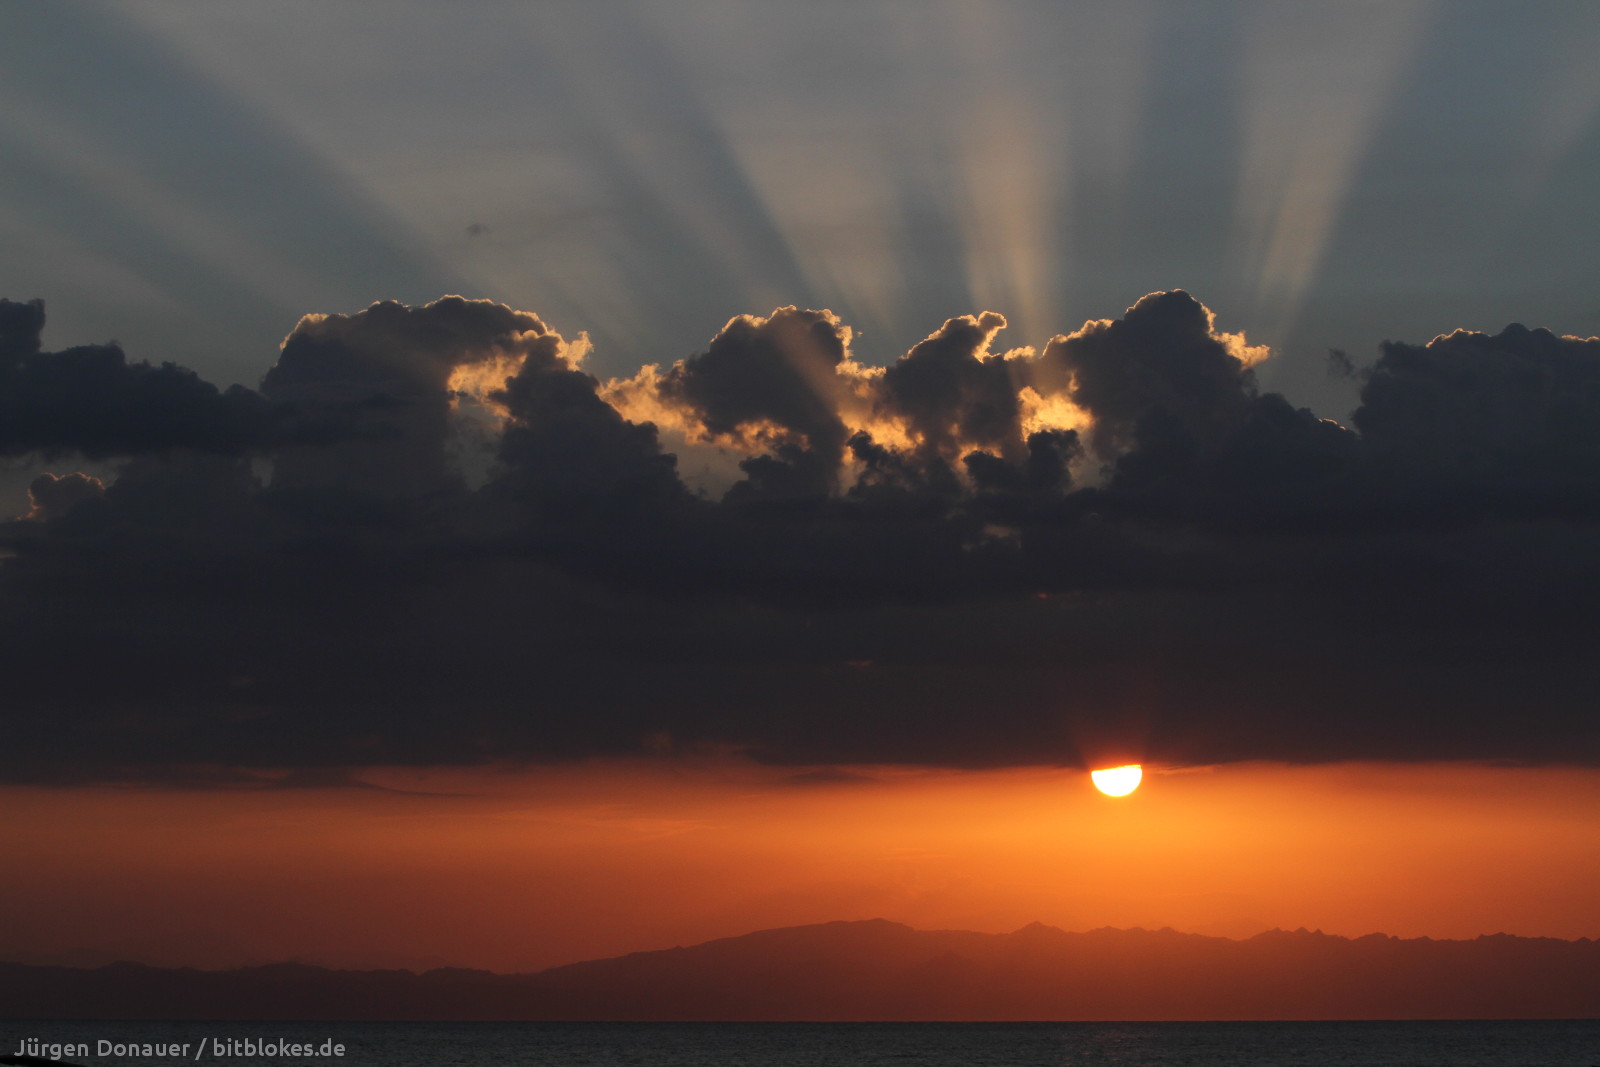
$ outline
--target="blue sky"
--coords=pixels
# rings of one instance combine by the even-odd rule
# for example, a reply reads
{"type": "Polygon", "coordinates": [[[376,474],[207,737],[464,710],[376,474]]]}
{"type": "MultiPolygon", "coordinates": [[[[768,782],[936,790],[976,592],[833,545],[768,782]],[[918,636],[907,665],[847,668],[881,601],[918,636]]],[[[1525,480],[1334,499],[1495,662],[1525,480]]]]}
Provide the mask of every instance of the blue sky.
{"type": "Polygon", "coordinates": [[[536,312],[568,336],[588,330],[595,344],[590,369],[606,377],[698,351],[729,317],[789,304],[831,308],[855,328],[860,359],[887,363],[953,315],[996,309],[1011,320],[997,347],[1031,345],[1122,310],[1152,289],[1185,288],[1277,357],[1259,369],[1264,385],[1336,418],[1353,406],[1355,385],[1328,378],[1324,356],[1334,346],[1367,364],[1384,338],[1418,341],[1458,327],[1495,331],[1513,320],[1586,336],[1600,331],[1596,277],[1600,8],[1584,3],[1019,3],[323,4],[271,1],[249,4],[0,4],[7,54],[0,85],[0,295],[48,302],[47,346],[119,339],[134,358],[180,361],[216,381],[255,384],[301,313],[354,311],[379,298],[419,303],[452,291],[536,312]]]}

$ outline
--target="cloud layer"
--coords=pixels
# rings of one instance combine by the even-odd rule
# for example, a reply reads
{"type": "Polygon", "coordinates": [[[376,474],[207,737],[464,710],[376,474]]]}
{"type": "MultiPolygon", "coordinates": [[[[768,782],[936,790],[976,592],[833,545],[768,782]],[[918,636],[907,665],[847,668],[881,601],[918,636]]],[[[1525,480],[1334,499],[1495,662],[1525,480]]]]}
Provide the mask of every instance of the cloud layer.
{"type": "Polygon", "coordinates": [[[1591,650],[1600,630],[1600,343],[1521,328],[1386,345],[1363,375],[1362,404],[1348,429],[1256,388],[1251,368],[1268,353],[1218,329],[1207,307],[1174,290],[1032,349],[996,350],[1005,318],[992,312],[953,318],[886,369],[855,361],[850,327],[830,312],[786,308],[731,320],[700,353],[603,383],[583,370],[587,341],[562,338],[532,313],[458,297],[301,320],[257,390],[218,390],[181,367],[130,362],[115,345],[44,352],[42,306],[0,302],[0,451],[40,466],[27,513],[0,527],[11,737],[0,770],[10,780],[253,781],[260,770],[566,759],[600,754],[728,750],[779,763],[1081,764],[1122,757],[1186,764],[1233,760],[1457,759],[1600,762],[1591,650]],[[107,483],[71,469],[74,455],[123,463],[107,483]]]}

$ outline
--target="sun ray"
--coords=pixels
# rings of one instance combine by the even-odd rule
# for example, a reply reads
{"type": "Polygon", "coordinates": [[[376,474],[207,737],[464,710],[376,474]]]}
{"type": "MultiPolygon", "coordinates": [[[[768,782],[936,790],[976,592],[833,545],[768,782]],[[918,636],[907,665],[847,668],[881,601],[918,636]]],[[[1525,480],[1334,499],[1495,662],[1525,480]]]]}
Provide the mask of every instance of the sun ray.
{"type": "Polygon", "coordinates": [[[1251,20],[1241,98],[1245,129],[1239,178],[1240,232],[1256,305],[1252,322],[1269,343],[1279,342],[1292,326],[1335,233],[1339,217],[1381,119],[1420,40],[1429,4],[1421,1],[1368,4],[1365,17],[1353,20],[1346,9],[1261,5],[1251,20]]]}

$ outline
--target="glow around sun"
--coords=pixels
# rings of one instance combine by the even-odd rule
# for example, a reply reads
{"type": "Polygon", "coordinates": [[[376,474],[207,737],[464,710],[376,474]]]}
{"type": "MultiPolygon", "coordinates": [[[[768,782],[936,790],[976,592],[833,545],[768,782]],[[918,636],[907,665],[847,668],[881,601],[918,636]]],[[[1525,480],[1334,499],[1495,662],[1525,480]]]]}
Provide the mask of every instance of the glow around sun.
{"type": "Polygon", "coordinates": [[[1091,771],[1091,778],[1095,787],[1105,794],[1112,796],[1125,796],[1136,790],[1142,779],[1142,765],[1133,764],[1091,771]]]}

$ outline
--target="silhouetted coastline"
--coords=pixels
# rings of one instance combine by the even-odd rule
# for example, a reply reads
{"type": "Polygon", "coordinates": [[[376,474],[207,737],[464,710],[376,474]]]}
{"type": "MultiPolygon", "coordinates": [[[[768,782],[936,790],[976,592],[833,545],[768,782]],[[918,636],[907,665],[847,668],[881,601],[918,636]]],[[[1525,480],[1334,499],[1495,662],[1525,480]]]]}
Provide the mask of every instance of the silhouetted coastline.
{"type": "Polygon", "coordinates": [[[1391,938],[1378,933],[1354,939],[1306,931],[1271,931],[1243,941],[1142,928],[1071,933],[1037,923],[1008,934],[919,930],[883,919],[767,930],[692,946],[577,963],[532,974],[503,974],[467,969],[341,971],[292,962],[212,972],[118,963],[90,970],[0,963],[0,1001],[13,1019],[729,1021],[1580,1019],[1600,1017],[1600,942],[1493,935],[1466,941],[1391,938]]]}

